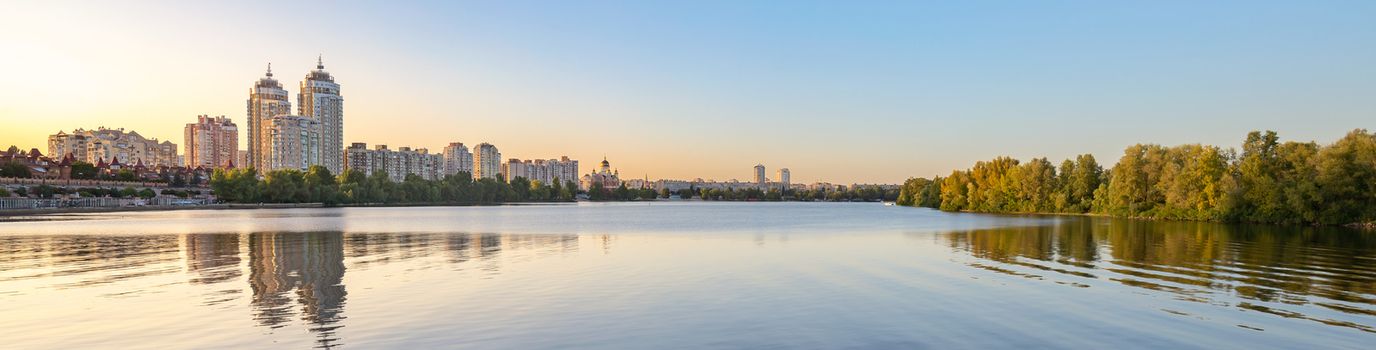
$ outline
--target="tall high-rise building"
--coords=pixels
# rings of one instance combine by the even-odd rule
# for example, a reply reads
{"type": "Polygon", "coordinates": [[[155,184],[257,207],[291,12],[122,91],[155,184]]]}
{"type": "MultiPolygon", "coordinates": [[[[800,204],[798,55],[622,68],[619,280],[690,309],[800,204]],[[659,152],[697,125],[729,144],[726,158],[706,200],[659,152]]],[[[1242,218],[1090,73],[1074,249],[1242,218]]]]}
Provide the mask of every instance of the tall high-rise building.
{"type": "Polygon", "coordinates": [[[272,158],[271,152],[273,143],[271,138],[272,120],[275,116],[287,115],[291,113],[291,105],[287,91],[283,89],[279,82],[274,79],[269,63],[265,77],[258,80],[251,89],[249,98],[247,102],[247,163],[235,166],[254,167],[260,171],[264,171],[271,168],[269,164],[272,158]]]}
{"type": "Polygon", "coordinates": [[[473,173],[474,179],[490,178],[497,179],[501,166],[501,155],[496,147],[488,143],[482,143],[474,147],[473,152],[473,173]]]}
{"type": "Polygon", "coordinates": [[[444,148],[443,153],[443,175],[454,175],[463,172],[473,175],[473,157],[466,146],[460,142],[453,142],[444,148]]]}
{"type": "Polygon", "coordinates": [[[229,118],[222,116],[212,118],[206,115],[199,115],[196,123],[188,123],[184,129],[185,139],[184,148],[185,166],[193,168],[197,167],[216,168],[225,167],[235,160],[238,150],[238,128],[229,118]]]}
{"type": "Polygon", "coordinates": [[[318,58],[316,69],[309,72],[301,83],[298,93],[298,114],[315,119],[321,123],[321,140],[320,144],[321,164],[335,174],[343,173],[344,163],[342,96],[340,94],[340,85],[336,83],[331,75],[324,70],[323,60],[318,58]]]}
{"type": "Polygon", "coordinates": [[[291,115],[280,115],[272,118],[268,122],[270,127],[267,133],[270,145],[266,153],[270,156],[263,171],[290,169],[307,170],[311,165],[321,165],[320,141],[321,137],[321,123],[313,118],[291,115]]]}
{"type": "Polygon", "coordinates": [[[778,183],[780,184],[781,188],[785,190],[790,188],[791,184],[791,176],[789,168],[782,168],[778,170],[776,175],[778,183]]]}
{"type": "Polygon", "coordinates": [[[768,180],[766,177],[766,168],[761,164],[757,164],[754,168],[754,177],[756,185],[760,187],[764,187],[767,184],[768,180]]]}

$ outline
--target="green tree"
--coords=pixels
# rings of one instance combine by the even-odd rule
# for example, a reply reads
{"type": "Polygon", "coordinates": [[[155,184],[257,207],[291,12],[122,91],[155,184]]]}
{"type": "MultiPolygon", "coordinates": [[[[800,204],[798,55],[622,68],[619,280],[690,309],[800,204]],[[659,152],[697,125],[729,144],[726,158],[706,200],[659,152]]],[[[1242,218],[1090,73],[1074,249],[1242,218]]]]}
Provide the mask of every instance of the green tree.
{"type": "Polygon", "coordinates": [[[527,201],[532,198],[531,189],[531,183],[527,178],[518,176],[514,178],[508,183],[514,194],[513,201],[527,201]]]}
{"type": "Polygon", "coordinates": [[[261,192],[256,170],[252,168],[239,168],[237,169],[216,169],[212,174],[209,184],[213,192],[218,199],[227,202],[246,203],[259,201],[259,196],[261,192]]]}
{"type": "Polygon", "coordinates": [[[76,161],[71,164],[70,177],[73,179],[95,179],[98,174],[98,169],[91,163],[83,161],[76,161]]]}
{"type": "Polygon", "coordinates": [[[1331,224],[1343,224],[1376,221],[1376,136],[1363,129],[1356,129],[1332,145],[1324,148],[1317,154],[1317,180],[1322,200],[1317,219],[1318,223],[1331,224]]]}
{"type": "Polygon", "coordinates": [[[1238,205],[1235,209],[1234,215],[1245,220],[1258,221],[1272,221],[1282,219],[1286,214],[1286,207],[1283,202],[1283,189],[1276,176],[1280,166],[1279,153],[1279,138],[1274,131],[1259,132],[1254,131],[1248,134],[1243,144],[1241,156],[1234,166],[1233,172],[1236,173],[1238,205]]]}
{"type": "Polygon", "coordinates": [[[939,209],[947,211],[962,211],[970,209],[970,187],[972,187],[969,172],[957,170],[943,180],[940,191],[941,195],[941,199],[939,209]]]}
{"type": "Polygon", "coordinates": [[[376,171],[367,177],[367,182],[368,203],[392,203],[400,201],[405,194],[395,191],[397,185],[391,181],[388,173],[384,171],[376,171]]]}
{"type": "Polygon", "coordinates": [[[552,182],[552,187],[550,191],[550,200],[568,200],[564,198],[565,187],[559,179],[554,179],[552,182]]]}
{"type": "Polygon", "coordinates": [[[334,175],[325,167],[318,165],[314,165],[309,167],[304,175],[304,185],[309,193],[309,201],[322,203],[328,206],[336,205],[339,201],[339,186],[334,175]]]}
{"type": "Polygon", "coordinates": [[[565,182],[563,194],[561,196],[563,200],[567,201],[571,201],[575,199],[580,189],[578,185],[573,180],[569,180],[565,182]]]}
{"type": "Polygon", "coordinates": [[[908,178],[901,187],[900,194],[896,202],[897,205],[910,206],[915,206],[922,192],[932,181],[925,178],[908,178]]]}
{"type": "Polygon", "coordinates": [[[593,181],[590,185],[588,191],[588,200],[598,201],[605,200],[608,195],[607,191],[604,189],[603,184],[599,181],[593,181]]]}
{"type": "Polygon", "coordinates": [[[115,174],[114,179],[117,181],[124,181],[128,182],[137,181],[138,179],[136,175],[133,171],[126,169],[121,169],[115,174]]]}
{"type": "Polygon", "coordinates": [[[1284,214],[1273,218],[1268,218],[1263,215],[1254,215],[1246,219],[1253,221],[1289,223],[1319,223],[1320,208],[1324,200],[1318,180],[1317,160],[1320,147],[1314,142],[1301,143],[1295,142],[1285,142],[1277,150],[1276,186],[1281,188],[1281,200],[1284,206],[1284,214]]]}
{"type": "Polygon", "coordinates": [[[264,177],[263,186],[263,195],[266,200],[270,202],[281,203],[302,203],[311,201],[311,195],[310,191],[306,186],[304,178],[304,173],[295,169],[283,169],[268,172],[264,177]]]}
{"type": "Polygon", "coordinates": [[[22,163],[15,161],[8,161],[0,164],[0,177],[23,178],[27,178],[31,177],[31,172],[29,168],[22,163]]]}

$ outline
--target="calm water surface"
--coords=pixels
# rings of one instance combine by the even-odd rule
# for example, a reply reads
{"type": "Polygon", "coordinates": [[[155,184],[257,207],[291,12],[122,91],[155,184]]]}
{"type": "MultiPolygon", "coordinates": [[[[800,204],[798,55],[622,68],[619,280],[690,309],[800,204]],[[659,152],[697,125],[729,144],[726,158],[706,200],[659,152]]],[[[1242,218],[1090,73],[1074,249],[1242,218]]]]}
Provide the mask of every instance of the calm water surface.
{"type": "Polygon", "coordinates": [[[1342,229],[1151,222],[1079,217],[1028,217],[957,214],[873,204],[783,203],[623,203],[535,206],[196,211],[63,215],[68,221],[0,222],[0,348],[551,348],[1186,348],[1371,349],[1376,342],[1376,234],[1342,229]]]}

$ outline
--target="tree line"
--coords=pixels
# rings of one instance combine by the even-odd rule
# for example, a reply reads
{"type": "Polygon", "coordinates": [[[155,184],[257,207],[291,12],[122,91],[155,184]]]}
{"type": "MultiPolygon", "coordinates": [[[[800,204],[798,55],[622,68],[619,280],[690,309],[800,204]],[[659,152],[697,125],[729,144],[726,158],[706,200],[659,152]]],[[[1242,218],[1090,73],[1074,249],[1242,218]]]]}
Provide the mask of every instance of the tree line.
{"type": "Polygon", "coordinates": [[[801,189],[786,189],[770,188],[766,190],[751,188],[741,190],[727,189],[698,189],[698,197],[704,200],[733,201],[830,201],[834,202],[851,201],[873,202],[878,201],[893,201],[900,195],[898,190],[887,190],[877,186],[857,186],[849,188],[839,186],[835,188],[801,189]]]}
{"type": "Polygon", "coordinates": [[[970,169],[954,171],[946,177],[912,178],[905,182],[896,201],[901,205],[929,207],[943,210],[997,213],[1090,213],[1126,217],[1157,219],[1339,225],[1376,222],[1376,135],[1359,128],[1330,145],[1291,141],[1282,142],[1274,131],[1248,133],[1240,151],[1198,144],[1168,147],[1152,144],[1139,144],[1128,147],[1115,166],[1106,170],[1088,153],[1054,166],[1044,157],[1025,162],[1007,157],[978,162],[970,169]]]}
{"type": "Polygon", "coordinates": [[[879,186],[857,186],[853,188],[840,188],[804,190],[771,188],[767,189],[753,188],[736,189],[732,188],[720,189],[698,188],[694,186],[674,191],[667,189],[661,189],[657,192],[652,189],[628,189],[624,182],[616,188],[605,188],[602,184],[593,182],[587,192],[588,199],[594,201],[626,201],[667,199],[676,194],[681,199],[695,198],[711,201],[893,201],[900,195],[897,189],[887,190],[879,186]]]}
{"type": "Polygon", "coordinates": [[[369,175],[357,170],[348,170],[338,177],[322,166],[316,165],[304,171],[290,169],[269,171],[260,180],[254,168],[218,169],[212,173],[209,185],[219,200],[232,203],[322,203],[326,205],[357,204],[485,204],[511,202],[573,201],[577,193],[577,186],[571,181],[547,184],[518,177],[508,182],[490,178],[474,180],[469,173],[461,172],[436,180],[428,180],[414,174],[408,174],[402,182],[393,182],[386,172],[378,171],[369,175]]]}

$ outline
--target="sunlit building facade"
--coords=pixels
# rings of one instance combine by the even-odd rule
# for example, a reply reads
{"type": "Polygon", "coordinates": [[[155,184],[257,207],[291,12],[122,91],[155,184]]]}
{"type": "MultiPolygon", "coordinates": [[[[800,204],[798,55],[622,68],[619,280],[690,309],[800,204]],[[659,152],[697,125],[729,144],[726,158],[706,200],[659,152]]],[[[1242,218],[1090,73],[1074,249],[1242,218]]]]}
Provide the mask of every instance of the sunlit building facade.
{"type": "Polygon", "coordinates": [[[160,141],[156,138],[146,138],[134,131],[126,132],[123,128],[111,129],[102,127],[92,130],[78,129],[70,133],[60,131],[48,137],[48,155],[58,158],[71,154],[77,160],[93,164],[103,161],[110,162],[117,160],[129,164],[140,162],[149,166],[165,166],[172,167],[181,165],[177,145],[168,141],[160,141]]]}
{"type": "Polygon", "coordinates": [[[604,189],[614,189],[619,187],[622,183],[618,171],[611,168],[609,161],[604,158],[597,170],[582,177],[579,182],[580,189],[586,191],[598,185],[604,189]]]}
{"type": "Polygon", "coordinates": [[[321,165],[320,141],[321,137],[321,125],[319,121],[313,118],[291,115],[282,115],[271,118],[268,122],[270,126],[267,132],[269,144],[266,154],[269,155],[267,166],[263,171],[290,169],[307,170],[311,165],[321,165]]]}
{"type": "Polygon", "coordinates": [[[343,126],[342,97],[340,93],[340,85],[336,83],[331,75],[324,70],[323,60],[318,59],[316,69],[309,72],[300,84],[300,89],[298,93],[298,114],[315,119],[321,123],[321,139],[320,144],[321,164],[335,174],[341,173],[344,169],[343,150],[343,126]]]}
{"type": "Polygon", "coordinates": [[[247,163],[239,166],[250,166],[256,168],[260,171],[271,169],[273,142],[272,135],[273,117],[291,114],[291,105],[287,91],[273,78],[270,63],[264,77],[259,79],[250,90],[250,95],[247,101],[247,163]]]}
{"type": "Polygon", "coordinates": [[[429,153],[428,149],[422,148],[414,150],[408,147],[401,147],[395,150],[388,149],[386,145],[377,145],[372,149],[368,149],[366,143],[353,143],[344,151],[347,170],[356,170],[370,176],[378,172],[385,172],[390,180],[394,182],[401,182],[409,175],[416,175],[427,180],[435,180],[443,178],[443,155],[429,153]]]}
{"type": "Polygon", "coordinates": [[[463,173],[473,174],[473,155],[465,145],[461,142],[452,142],[443,149],[443,170],[442,175],[453,175],[463,173]]]}
{"type": "Polygon", "coordinates": [[[566,155],[558,159],[544,159],[530,160],[510,159],[502,165],[502,172],[508,181],[520,177],[533,181],[537,181],[543,184],[551,184],[556,181],[562,183],[568,181],[574,181],[578,172],[578,161],[569,159],[566,155]]]}
{"type": "Polygon", "coordinates": [[[197,122],[187,124],[184,129],[184,149],[185,167],[196,167],[217,168],[230,166],[234,162],[238,152],[238,128],[230,119],[222,116],[212,118],[206,115],[197,116],[197,122]]]}
{"type": "Polygon", "coordinates": [[[481,179],[486,178],[499,179],[499,174],[501,170],[501,154],[495,146],[488,143],[482,143],[474,147],[473,154],[473,173],[474,179],[481,179]]]}

